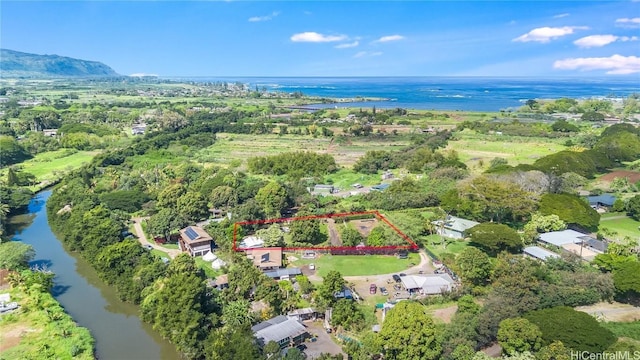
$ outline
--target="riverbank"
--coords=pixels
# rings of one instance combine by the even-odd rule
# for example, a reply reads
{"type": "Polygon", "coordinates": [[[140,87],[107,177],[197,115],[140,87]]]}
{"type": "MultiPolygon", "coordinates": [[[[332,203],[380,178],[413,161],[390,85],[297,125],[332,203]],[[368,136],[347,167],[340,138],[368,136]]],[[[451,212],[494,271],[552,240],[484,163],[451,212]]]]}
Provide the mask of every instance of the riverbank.
{"type": "MultiPolygon", "coordinates": [[[[0,358],[5,359],[64,359],[73,357],[75,359],[94,359],[94,341],[88,329],[78,326],[54,298],[50,293],[40,291],[35,285],[28,288],[24,286],[13,287],[9,292],[12,301],[16,302],[21,306],[12,312],[0,315],[0,358]]],[[[7,290],[0,290],[0,294],[4,294],[7,290]]]]}
{"type": "Polygon", "coordinates": [[[52,192],[48,190],[35,195],[32,199],[25,214],[12,217],[9,224],[14,235],[13,240],[17,240],[33,246],[36,254],[30,266],[43,266],[55,273],[53,292],[53,296],[78,325],[88,328],[95,340],[95,355],[101,359],[148,359],[171,360],[180,358],[174,346],[164,339],[147,324],[142,322],[138,316],[139,306],[121,301],[114,288],[104,283],[93,268],[83,259],[75,253],[68,251],[54,234],[49,226],[46,208],[46,204],[52,192]]]}

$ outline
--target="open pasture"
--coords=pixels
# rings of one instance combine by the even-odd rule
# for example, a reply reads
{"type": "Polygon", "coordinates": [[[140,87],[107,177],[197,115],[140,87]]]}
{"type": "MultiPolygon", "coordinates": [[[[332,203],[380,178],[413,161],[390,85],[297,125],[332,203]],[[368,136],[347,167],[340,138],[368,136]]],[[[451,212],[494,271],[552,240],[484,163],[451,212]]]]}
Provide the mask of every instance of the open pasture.
{"type": "Polygon", "coordinates": [[[490,160],[497,157],[506,159],[510,165],[525,164],[530,164],[541,157],[564,150],[566,147],[562,145],[563,139],[551,139],[539,137],[522,137],[490,134],[492,135],[477,134],[466,130],[457,134],[455,138],[450,140],[447,149],[451,149],[457,151],[461,160],[471,167],[488,167],[490,160]]]}

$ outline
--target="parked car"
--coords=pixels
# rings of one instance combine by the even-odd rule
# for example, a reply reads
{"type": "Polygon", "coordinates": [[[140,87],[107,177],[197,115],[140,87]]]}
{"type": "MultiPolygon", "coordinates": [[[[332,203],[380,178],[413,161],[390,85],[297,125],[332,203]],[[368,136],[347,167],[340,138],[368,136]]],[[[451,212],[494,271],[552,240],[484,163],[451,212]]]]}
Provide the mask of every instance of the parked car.
{"type": "Polygon", "coordinates": [[[395,274],[392,277],[395,282],[399,282],[401,281],[400,276],[399,276],[395,274]]]}
{"type": "Polygon", "coordinates": [[[315,270],[315,264],[311,263],[310,265],[309,263],[309,270],[315,270]]]}
{"type": "Polygon", "coordinates": [[[381,287],[380,290],[381,294],[385,296],[388,295],[388,292],[386,288],[385,287],[381,287]]]}
{"type": "Polygon", "coordinates": [[[153,248],[153,246],[149,244],[144,244],[143,247],[144,248],[148,250],[152,250],[153,248]]]}
{"type": "Polygon", "coordinates": [[[370,284],[370,294],[376,294],[377,290],[377,288],[376,284],[370,284]]]}
{"type": "Polygon", "coordinates": [[[408,276],[404,273],[400,273],[399,276],[401,277],[403,277],[408,276]]]}
{"type": "Polygon", "coordinates": [[[304,344],[300,344],[295,347],[302,352],[304,352],[307,348],[308,347],[304,344]]]}

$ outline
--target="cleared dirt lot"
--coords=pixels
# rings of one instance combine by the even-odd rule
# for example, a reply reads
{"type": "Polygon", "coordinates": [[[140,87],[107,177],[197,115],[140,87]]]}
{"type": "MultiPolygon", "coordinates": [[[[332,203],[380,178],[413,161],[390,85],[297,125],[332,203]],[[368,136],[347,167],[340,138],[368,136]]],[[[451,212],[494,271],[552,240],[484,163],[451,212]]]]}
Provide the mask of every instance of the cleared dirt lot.
{"type": "Polygon", "coordinates": [[[367,237],[375,226],[379,223],[377,219],[363,219],[361,220],[354,220],[350,221],[354,227],[362,236],[367,237]]]}
{"type": "Polygon", "coordinates": [[[304,342],[307,347],[304,351],[308,359],[314,359],[319,357],[323,353],[328,353],[333,355],[342,354],[346,359],[346,354],[342,352],[342,350],[340,346],[334,342],[330,335],[325,332],[321,321],[316,321],[314,322],[304,322],[310,333],[317,336],[317,341],[313,342],[304,342]]]}
{"type": "Polygon", "coordinates": [[[624,322],[628,322],[640,320],[640,307],[635,307],[629,304],[615,303],[617,302],[611,303],[603,302],[588,306],[576,307],[576,310],[585,312],[599,319],[607,321],[624,322]]]}

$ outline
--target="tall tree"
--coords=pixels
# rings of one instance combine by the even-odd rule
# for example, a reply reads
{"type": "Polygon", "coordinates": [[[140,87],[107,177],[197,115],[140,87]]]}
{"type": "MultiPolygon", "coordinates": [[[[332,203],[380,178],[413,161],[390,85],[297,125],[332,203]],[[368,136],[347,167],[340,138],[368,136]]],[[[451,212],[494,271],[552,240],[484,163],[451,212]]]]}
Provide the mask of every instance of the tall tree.
{"type": "Polygon", "coordinates": [[[513,318],[504,320],[500,323],[497,336],[504,353],[511,355],[527,351],[535,351],[539,350],[542,344],[542,334],[539,328],[524,318],[513,318]]]}
{"type": "Polygon", "coordinates": [[[281,212],[287,203],[287,194],[285,188],[276,182],[271,182],[259,190],[255,198],[257,202],[261,205],[267,217],[277,218],[281,216],[281,212]]]}
{"type": "Polygon", "coordinates": [[[436,326],[432,318],[427,315],[422,304],[412,301],[404,301],[396,304],[396,306],[388,312],[379,335],[383,344],[383,351],[386,358],[401,360],[434,360],[439,358],[441,352],[441,348],[436,331],[436,326]]]}
{"type": "Polygon", "coordinates": [[[484,223],[475,226],[467,231],[472,243],[480,247],[489,253],[494,255],[501,251],[505,250],[513,252],[518,252],[522,247],[522,240],[516,231],[503,224],[489,223],[484,223]]]}
{"type": "Polygon", "coordinates": [[[489,282],[493,266],[492,265],[488,255],[484,252],[474,247],[468,247],[459,254],[455,261],[461,277],[467,283],[474,285],[483,285],[489,282]]]}

